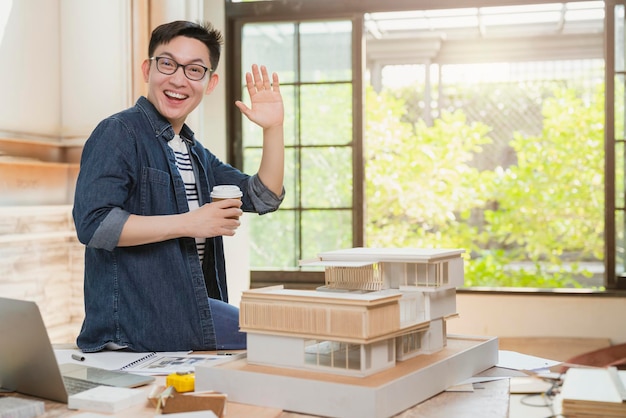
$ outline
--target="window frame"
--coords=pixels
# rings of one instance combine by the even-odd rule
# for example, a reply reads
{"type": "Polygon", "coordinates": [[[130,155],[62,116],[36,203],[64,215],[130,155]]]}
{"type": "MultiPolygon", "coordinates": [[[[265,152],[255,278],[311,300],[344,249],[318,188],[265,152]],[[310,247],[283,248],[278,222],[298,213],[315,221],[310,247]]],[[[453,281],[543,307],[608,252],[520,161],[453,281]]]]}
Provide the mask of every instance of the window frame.
{"type": "MultiPolygon", "coordinates": [[[[605,191],[605,276],[606,288],[610,290],[626,290],[626,273],[617,274],[617,228],[616,217],[619,212],[626,213],[626,208],[616,208],[616,148],[619,143],[625,144],[625,138],[618,139],[615,130],[615,93],[616,83],[615,78],[618,73],[626,74],[624,71],[616,72],[615,41],[616,32],[615,21],[615,8],[620,5],[626,8],[626,1],[605,0],[605,29],[604,33],[605,49],[605,121],[604,125],[605,135],[605,179],[604,183],[605,191]]],[[[622,51],[625,56],[626,51],[622,51]]]]}
{"type": "MultiPolygon", "coordinates": [[[[459,3],[451,0],[425,0],[418,3],[412,0],[390,0],[383,2],[376,0],[347,0],[340,2],[333,0],[299,1],[262,1],[235,3],[227,0],[225,9],[226,15],[226,37],[229,41],[229,52],[226,62],[226,71],[231,75],[227,81],[227,102],[231,103],[241,96],[241,66],[242,26],[247,23],[291,21],[351,19],[355,22],[353,36],[354,45],[358,45],[353,51],[353,62],[365,67],[363,16],[367,13],[439,9],[453,9],[459,7],[459,3]]],[[[604,264],[605,268],[604,281],[607,291],[588,291],[584,293],[609,293],[626,288],[626,273],[619,277],[616,273],[616,257],[615,156],[614,99],[615,76],[614,37],[614,9],[616,5],[625,5],[625,1],[605,0],[604,52],[605,58],[605,202],[604,215],[605,221],[604,264]]],[[[353,236],[354,246],[362,246],[365,240],[364,231],[365,198],[364,193],[365,173],[363,155],[364,120],[363,116],[364,90],[363,77],[364,71],[354,75],[354,81],[360,84],[353,89],[354,123],[354,154],[360,156],[360,161],[354,161],[353,170],[354,187],[353,194],[353,236]]],[[[280,284],[293,288],[312,288],[324,283],[323,272],[305,272],[297,271],[251,271],[251,287],[258,287],[280,284]]],[[[235,166],[241,168],[243,164],[241,120],[238,113],[227,106],[227,149],[229,161],[235,166]]],[[[480,7],[507,6],[556,3],[553,0],[471,0],[463,4],[463,8],[480,7]]],[[[558,289],[558,294],[581,293],[568,289],[558,289]]],[[[539,289],[540,293],[555,294],[552,289],[539,289]]],[[[498,292],[515,292],[515,289],[497,289],[498,292]]],[[[566,0],[571,3],[586,0],[566,0]]]]}
{"type": "MultiPolygon", "coordinates": [[[[364,29],[363,14],[345,13],[338,14],[317,13],[305,14],[306,18],[299,13],[280,13],[275,16],[271,13],[267,16],[256,18],[245,17],[235,18],[229,15],[227,6],[226,38],[232,40],[231,52],[226,62],[227,72],[232,75],[229,79],[226,94],[228,104],[243,96],[242,61],[242,34],[245,23],[292,23],[296,22],[350,20],[352,24],[352,46],[352,59],[353,76],[352,97],[352,170],[353,179],[362,179],[358,181],[353,181],[352,196],[352,245],[356,247],[364,245],[364,172],[364,153],[363,146],[364,124],[363,110],[364,104],[364,86],[363,77],[365,64],[363,55],[364,29]]],[[[251,270],[251,281],[254,287],[262,287],[281,283],[293,288],[311,288],[324,284],[324,271],[265,271],[251,270]]],[[[227,137],[231,139],[227,144],[227,158],[233,166],[243,169],[243,140],[242,119],[239,112],[231,107],[227,107],[227,137]]],[[[253,3],[233,3],[232,5],[249,5],[253,3]]]]}

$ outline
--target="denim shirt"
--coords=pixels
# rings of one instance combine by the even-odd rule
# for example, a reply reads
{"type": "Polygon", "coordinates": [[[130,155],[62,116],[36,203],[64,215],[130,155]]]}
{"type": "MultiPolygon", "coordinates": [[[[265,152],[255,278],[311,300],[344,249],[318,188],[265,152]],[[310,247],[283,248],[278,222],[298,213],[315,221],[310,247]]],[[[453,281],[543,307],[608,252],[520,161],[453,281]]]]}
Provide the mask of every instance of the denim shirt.
{"type": "MultiPolygon", "coordinates": [[[[177,214],[189,211],[184,184],[176,165],[174,153],[166,143],[175,136],[170,124],[144,96],[133,107],[105,119],[97,126],[84,146],[74,200],[73,215],[79,241],[86,245],[84,286],[85,318],[76,344],[86,352],[98,351],[111,343],[136,351],[214,350],[216,343],[204,276],[208,268],[214,270],[222,300],[228,301],[222,236],[213,238],[215,265],[201,266],[194,238],[178,238],[150,244],[126,247],[117,246],[122,229],[130,214],[147,216],[177,214]]],[[[284,198],[284,190],[279,197],[265,187],[256,175],[250,176],[221,161],[194,139],[194,133],[185,124],[179,134],[188,144],[198,187],[200,205],[210,201],[210,190],[216,184],[235,184],[243,190],[242,211],[263,214],[276,210],[284,198]]]]}

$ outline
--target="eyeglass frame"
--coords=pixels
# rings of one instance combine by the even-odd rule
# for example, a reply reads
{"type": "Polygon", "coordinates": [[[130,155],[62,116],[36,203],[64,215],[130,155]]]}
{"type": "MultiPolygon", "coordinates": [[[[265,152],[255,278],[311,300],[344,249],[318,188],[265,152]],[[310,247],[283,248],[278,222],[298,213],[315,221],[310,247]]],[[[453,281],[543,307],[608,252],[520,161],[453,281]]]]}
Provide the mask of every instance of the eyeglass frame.
{"type": "Polygon", "coordinates": [[[195,63],[185,64],[184,65],[179,63],[171,57],[163,56],[153,56],[148,59],[155,62],[155,67],[160,74],[169,75],[174,75],[180,66],[183,70],[185,77],[192,81],[200,81],[205,78],[207,73],[211,74],[213,71],[213,69],[200,64],[195,63]],[[186,72],[186,66],[198,66],[205,69],[205,71],[202,77],[196,80],[189,77],[186,72]],[[176,66],[173,72],[169,73],[165,73],[159,69],[158,63],[160,59],[165,59],[169,60],[175,64],[176,66]]]}

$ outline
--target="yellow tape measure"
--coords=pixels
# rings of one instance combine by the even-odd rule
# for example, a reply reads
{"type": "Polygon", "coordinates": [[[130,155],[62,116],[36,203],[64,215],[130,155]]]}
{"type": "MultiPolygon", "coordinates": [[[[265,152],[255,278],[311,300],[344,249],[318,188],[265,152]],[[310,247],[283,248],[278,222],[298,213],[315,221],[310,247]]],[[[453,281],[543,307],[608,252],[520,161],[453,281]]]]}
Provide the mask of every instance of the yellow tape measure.
{"type": "Polygon", "coordinates": [[[195,387],[195,373],[191,372],[178,372],[170,374],[166,378],[166,386],[173,386],[177,392],[181,393],[186,392],[190,392],[194,391],[195,387]]]}

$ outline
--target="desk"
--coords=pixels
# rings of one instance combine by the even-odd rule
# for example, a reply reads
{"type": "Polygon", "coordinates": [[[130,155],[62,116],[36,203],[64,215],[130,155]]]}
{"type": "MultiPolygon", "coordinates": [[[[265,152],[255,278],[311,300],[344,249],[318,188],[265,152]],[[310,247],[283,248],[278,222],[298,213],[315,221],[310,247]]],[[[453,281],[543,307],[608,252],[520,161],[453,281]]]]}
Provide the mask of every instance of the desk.
{"type": "MultiPolygon", "coordinates": [[[[549,415],[549,409],[526,407],[520,404],[521,395],[509,396],[509,380],[505,379],[475,385],[475,392],[443,392],[399,414],[394,418],[473,418],[477,416],[488,418],[517,418],[544,417],[549,415]]],[[[610,345],[609,339],[563,338],[499,338],[500,348],[551,359],[563,361],[572,356],[610,345]]],[[[310,416],[270,408],[228,403],[226,418],[301,418],[310,416]]],[[[45,418],[62,418],[76,415],[81,411],[70,411],[65,404],[47,401],[45,418]]],[[[134,408],[118,414],[119,417],[154,417],[154,409],[147,406],[134,408]]],[[[502,370],[495,367],[480,374],[491,376],[501,374],[502,370]]],[[[56,348],[73,348],[67,347],[60,346],[56,348]]],[[[21,395],[10,395],[27,398],[21,395]]]]}
{"type": "MultiPolygon", "coordinates": [[[[476,384],[474,392],[443,392],[397,415],[397,418],[439,417],[444,418],[474,418],[478,416],[482,418],[507,418],[509,409],[509,379],[499,380],[476,384]]],[[[298,418],[311,417],[310,415],[288,412],[277,409],[233,403],[227,403],[225,418],[298,418]]],[[[41,417],[50,418],[61,418],[70,417],[86,411],[78,411],[68,410],[65,404],[50,401],[46,401],[46,413],[41,417]]],[[[125,410],[115,415],[117,417],[150,418],[154,417],[154,410],[147,402],[145,406],[139,406],[125,410]]],[[[492,376],[500,373],[497,367],[485,371],[485,375],[492,376]]],[[[157,377],[157,384],[163,384],[164,377],[157,377]]],[[[13,394],[9,396],[17,396],[28,399],[34,399],[18,394],[13,394]]],[[[150,392],[150,388],[146,386],[146,393],[150,392]]]]}

